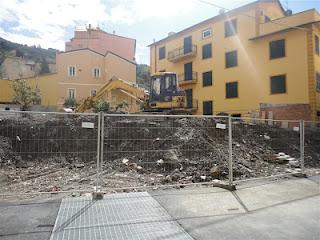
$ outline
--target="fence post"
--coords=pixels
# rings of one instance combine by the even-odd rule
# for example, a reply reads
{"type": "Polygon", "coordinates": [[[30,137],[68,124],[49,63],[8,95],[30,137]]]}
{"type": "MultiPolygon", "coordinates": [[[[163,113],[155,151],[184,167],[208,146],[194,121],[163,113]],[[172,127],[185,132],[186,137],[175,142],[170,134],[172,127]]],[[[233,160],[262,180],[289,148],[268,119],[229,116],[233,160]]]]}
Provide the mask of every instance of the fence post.
{"type": "Polygon", "coordinates": [[[300,120],[300,160],[301,172],[303,173],[305,172],[304,165],[304,151],[305,135],[305,125],[304,120],[300,120]]]}
{"type": "Polygon", "coordinates": [[[232,186],[233,184],[233,161],[232,144],[232,119],[230,115],[228,118],[228,132],[229,148],[229,162],[228,166],[229,170],[229,185],[232,186]]]}
{"type": "Polygon", "coordinates": [[[99,112],[98,116],[98,120],[97,137],[97,162],[96,169],[97,167],[96,177],[96,181],[95,192],[97,192],[100,184],[100,149],[101,133],[101,115],[99,112]]]}
{"type": "Polygon", "coordinates": [[[101,140],[100,141],[100,174],[101,176],[101,171],[103,170],[104,154],[104,114],[105,113],[101,112],[101,118],[100,133],[101,131],[100,136],[101,140]]]}

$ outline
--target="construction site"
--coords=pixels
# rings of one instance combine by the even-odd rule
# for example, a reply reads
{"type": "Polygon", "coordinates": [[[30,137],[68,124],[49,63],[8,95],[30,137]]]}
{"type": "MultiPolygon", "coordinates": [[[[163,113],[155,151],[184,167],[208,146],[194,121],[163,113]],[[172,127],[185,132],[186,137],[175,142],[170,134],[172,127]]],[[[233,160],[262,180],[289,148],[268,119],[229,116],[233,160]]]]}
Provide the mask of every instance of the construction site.
{"type": "MultiPolygon", "coordinates": [[[[319,195],[319,183],[310,180],[320,175],[320,123],[300,121],[268,121],[260,119],[242,119],[225,116],[209,116],[142,114],[64,113],[2,111],[0,115],[0,165],[0,186],[3,215],[13,207],[18,208],[35,204],[36,208],[49,205],[48,212],[52,203],[58,208],[62,199],[59,213],[53,212],[52,220],[57,213],[57,223],[39,224],[48,231],[31,233],[17,231],[18,235],[38,238],[52,235],[50,239],[65,239],[65,232],[71,239],[87,239],[85,232],[87,223],[81,223],[81,216],[90,221],[89,234],[96,234],[97,224],[102,239],[114,237],[120,240],[124,232],[133,231],[128,239],[155,239],[161,235],[166,239],[207,239],[190,231],[191,236],[182,229],[172,224],[185,214],[198,218],[219,215],[226,211],[233,215],[243,209],[230,200],[230,196],[220,196],[217,200],[217,194],[236,194],[242,190],[275,185],[277,189],[266,192],[271,205],[284,198],[280,191],[286,191],[290,199],[319,195]],[[98,217],[95,212],[107,208],[117,212],[98,217]],[[119,224],[123,225],[124,230],[115,230],[118,237],[112,236],[109,227],[113,228],[119,224]],[[210,208],[207,213],[199,209],[191,214],[189,207],[197,209],[203,205],[210,208]],[[148,227],[148,231],[157,231],[151,236],[145,235],[140,227],[148,227]],[[176,209],[175,201],[182,203],[186,201],[185,209],[176,209]],[[178,234],[171,237],[164,237],[159,229],[159,220],[165,234],[178,234]],[[159,203],[170,213],[151,211],[158,211],[159,203]],[[146,203],[146,212],[133,210],[140,207],[146,203]],[[122,214],[120,208],[126,211],[131,211],[117,220],[117,216],[122,214]],[[66,216],[61,208],[70,208],[66,216]],[[132,230],[126,228],[133,224],[138,225],[132,230]],[[107,222],[115,217],[113,225],[107,222]],[[305,191],[301,196],[301,187],[305,191]],[[106,233],[100,232],[102,227],[106,233]],[[282,190],[277,188],[284,185],[282,190]]],[[[4,240],[14,236],[3,234],[4,240]]],[[[250,212],[245,206],[244,211],[250,212]]],[[[9,223],[3,223],[3,228],[9,223]]],[[[43,210],[36,210],[38,214],[43,210]]]]}
{"type": "Polygon", "coordinates": [[[32,17],[29,9],[42,9],[46,4],[20,2],[0,5],[9,19],[0,19],[0,32],[14,31],[0,39],[0,240],[40,239],[59,240],[212,240],[274,240],[320,239],[320,24],[319,7],[314,3],[295,4],[295,13],[289,7],[288,1],[270,0],[245,1],[245,5],[230,3],[197,0],[178,3],[170,1],[170,12],[163,1],[139,1],[98,1],[90,1],[90,5],[74,3],[52,3],[40,17],[23,26],[11,21],[18,15],[32,17]],[[20,39],[31,42],[39,39],[47,43],[59,45],[59,49],[44,49],[39,45],[27,46],[20,39]],[[60,11],[71,18],[66,20],[59,16],[60,11]],[[47,20],[45,16],[49,16],[50,24],[35,24],[47,20]],[[79,25],[90,21],[95,22],[96,26],[89,23],[83,27],[79,25]],[[20,36],[25,29],[28,36],[20,36]],[[33,27],[48,29],[43,32],[33,27]],[[126,34],[139,37],[138,41],[126,34]],[[121,35],[110,28],[119,29],[121,35]],[[142,53],[147,47],[150,53],[142,53]],[[213,16],[212,7],[217,10],[213,16]]]}

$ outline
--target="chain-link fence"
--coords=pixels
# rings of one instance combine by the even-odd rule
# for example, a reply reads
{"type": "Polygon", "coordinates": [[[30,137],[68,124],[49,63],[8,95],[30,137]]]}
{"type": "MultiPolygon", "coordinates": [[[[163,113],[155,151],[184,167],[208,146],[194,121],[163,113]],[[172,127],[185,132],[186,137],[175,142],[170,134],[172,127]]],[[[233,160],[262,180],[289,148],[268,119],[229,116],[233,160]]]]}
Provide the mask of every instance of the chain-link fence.
{"type": "Polygon", "coordinates": [[[0,114],[0,169],[1,179],[0,190],[1,194],[19,193],[48,192],[58,192],[71,191],[73,192],[92,189],[92,185],[96,179],[97,141],[98,125],[98,114],[75,114],[55,113],[1,111],[0,114]]]}
{"type": "Polygon", "coordinates": [[[270,120],[246,118],[233,118],[226,116],[157,115],[97,114],[80,114],[0,111],[0,190],[3,195],[14,193],[32,193],[36,192],[49,193],[87,191],[92,191],[93,187],[98,187],[107,192],[119,190],[157,189],[164,186],[180,186],[209,183],[223,181],[232,185],[233,180],[239,181],[265,177],[271,177],[301,172],[313,174],[320,169],[320,138],[319,123],[315,122],[270,120]]]}

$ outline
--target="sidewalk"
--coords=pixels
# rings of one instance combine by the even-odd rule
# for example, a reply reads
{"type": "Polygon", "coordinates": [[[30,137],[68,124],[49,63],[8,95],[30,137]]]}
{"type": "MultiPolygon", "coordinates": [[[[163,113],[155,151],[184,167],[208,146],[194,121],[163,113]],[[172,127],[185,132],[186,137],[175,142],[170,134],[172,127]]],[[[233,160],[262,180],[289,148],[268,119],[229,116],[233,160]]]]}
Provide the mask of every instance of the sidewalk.
{"type": "Polygon", "coordinates": [[[115,240],[120,239],[182,239],[194,239],[198,240],[211,239],[252,239],[256,240],[275,239],[320,239],[320,176],[307,179],[300,179],[296,178],[276,181],[255,181],[238,184],[236,192],[230,192],[224,189],[208,187],[198,187],[179,190],[166,190],[147,193],[130,193],[106,195],[104,200],[93,202],[85,198],[64,199],[60,207],[60,202],[47,202],[24,205],[6,204],[0,204],[0,238],[6,240],[29,239],[48,239],[53,229],[52,239],[88,239],[89,235],[94,239],[105,239],[106,236],[115,240]]]}

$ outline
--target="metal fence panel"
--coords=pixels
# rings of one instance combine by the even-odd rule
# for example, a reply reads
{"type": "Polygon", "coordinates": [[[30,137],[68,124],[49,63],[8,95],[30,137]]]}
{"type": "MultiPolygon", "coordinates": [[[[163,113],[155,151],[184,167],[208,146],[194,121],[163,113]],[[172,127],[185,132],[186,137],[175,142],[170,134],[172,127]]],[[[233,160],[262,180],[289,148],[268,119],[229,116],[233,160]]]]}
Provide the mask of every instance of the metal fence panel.
{"type": "Polygon", "coordinates": [[[71,191],[75,191],[87,189],[92,189],[91,185],[95,182],[97,152],[98,114],[92,114],[49,113],[36,112],[0,111],[0,141],[2,152],[0,152],[1,175],[5,175],[7,184],[0,184],[2,194],[19,193],[48,192],[71,191]]]}
{"type": "Polygon", "coordinates": [[[319,172],[320,164],[320,122],[304,121],[304,158],[305,170],[307,174],[314,174],[314,170],[319,172]]]}
{"type": "Polygon", "coordinates": [[[293,172],[301,171],[300,150],[300,121],[286,121],[244,118],[233,118],[232,120],[233,166],[234,164],[233,173],[235,180],[242,180],[265,177],[271,177],[295,173],[293,172]]]}
{"type": "Polygon", "coordinates": [[[200,116],[144,115],[123,115],[105,115],[104,120],[104,131],[103,172],[102,176],[103,188],[107,190],[123,188],[135,188],[152,187],[156,188],[163,185],[169,185],[208,182],[214,179],[228,179],[228,117],[200,116]]]}

